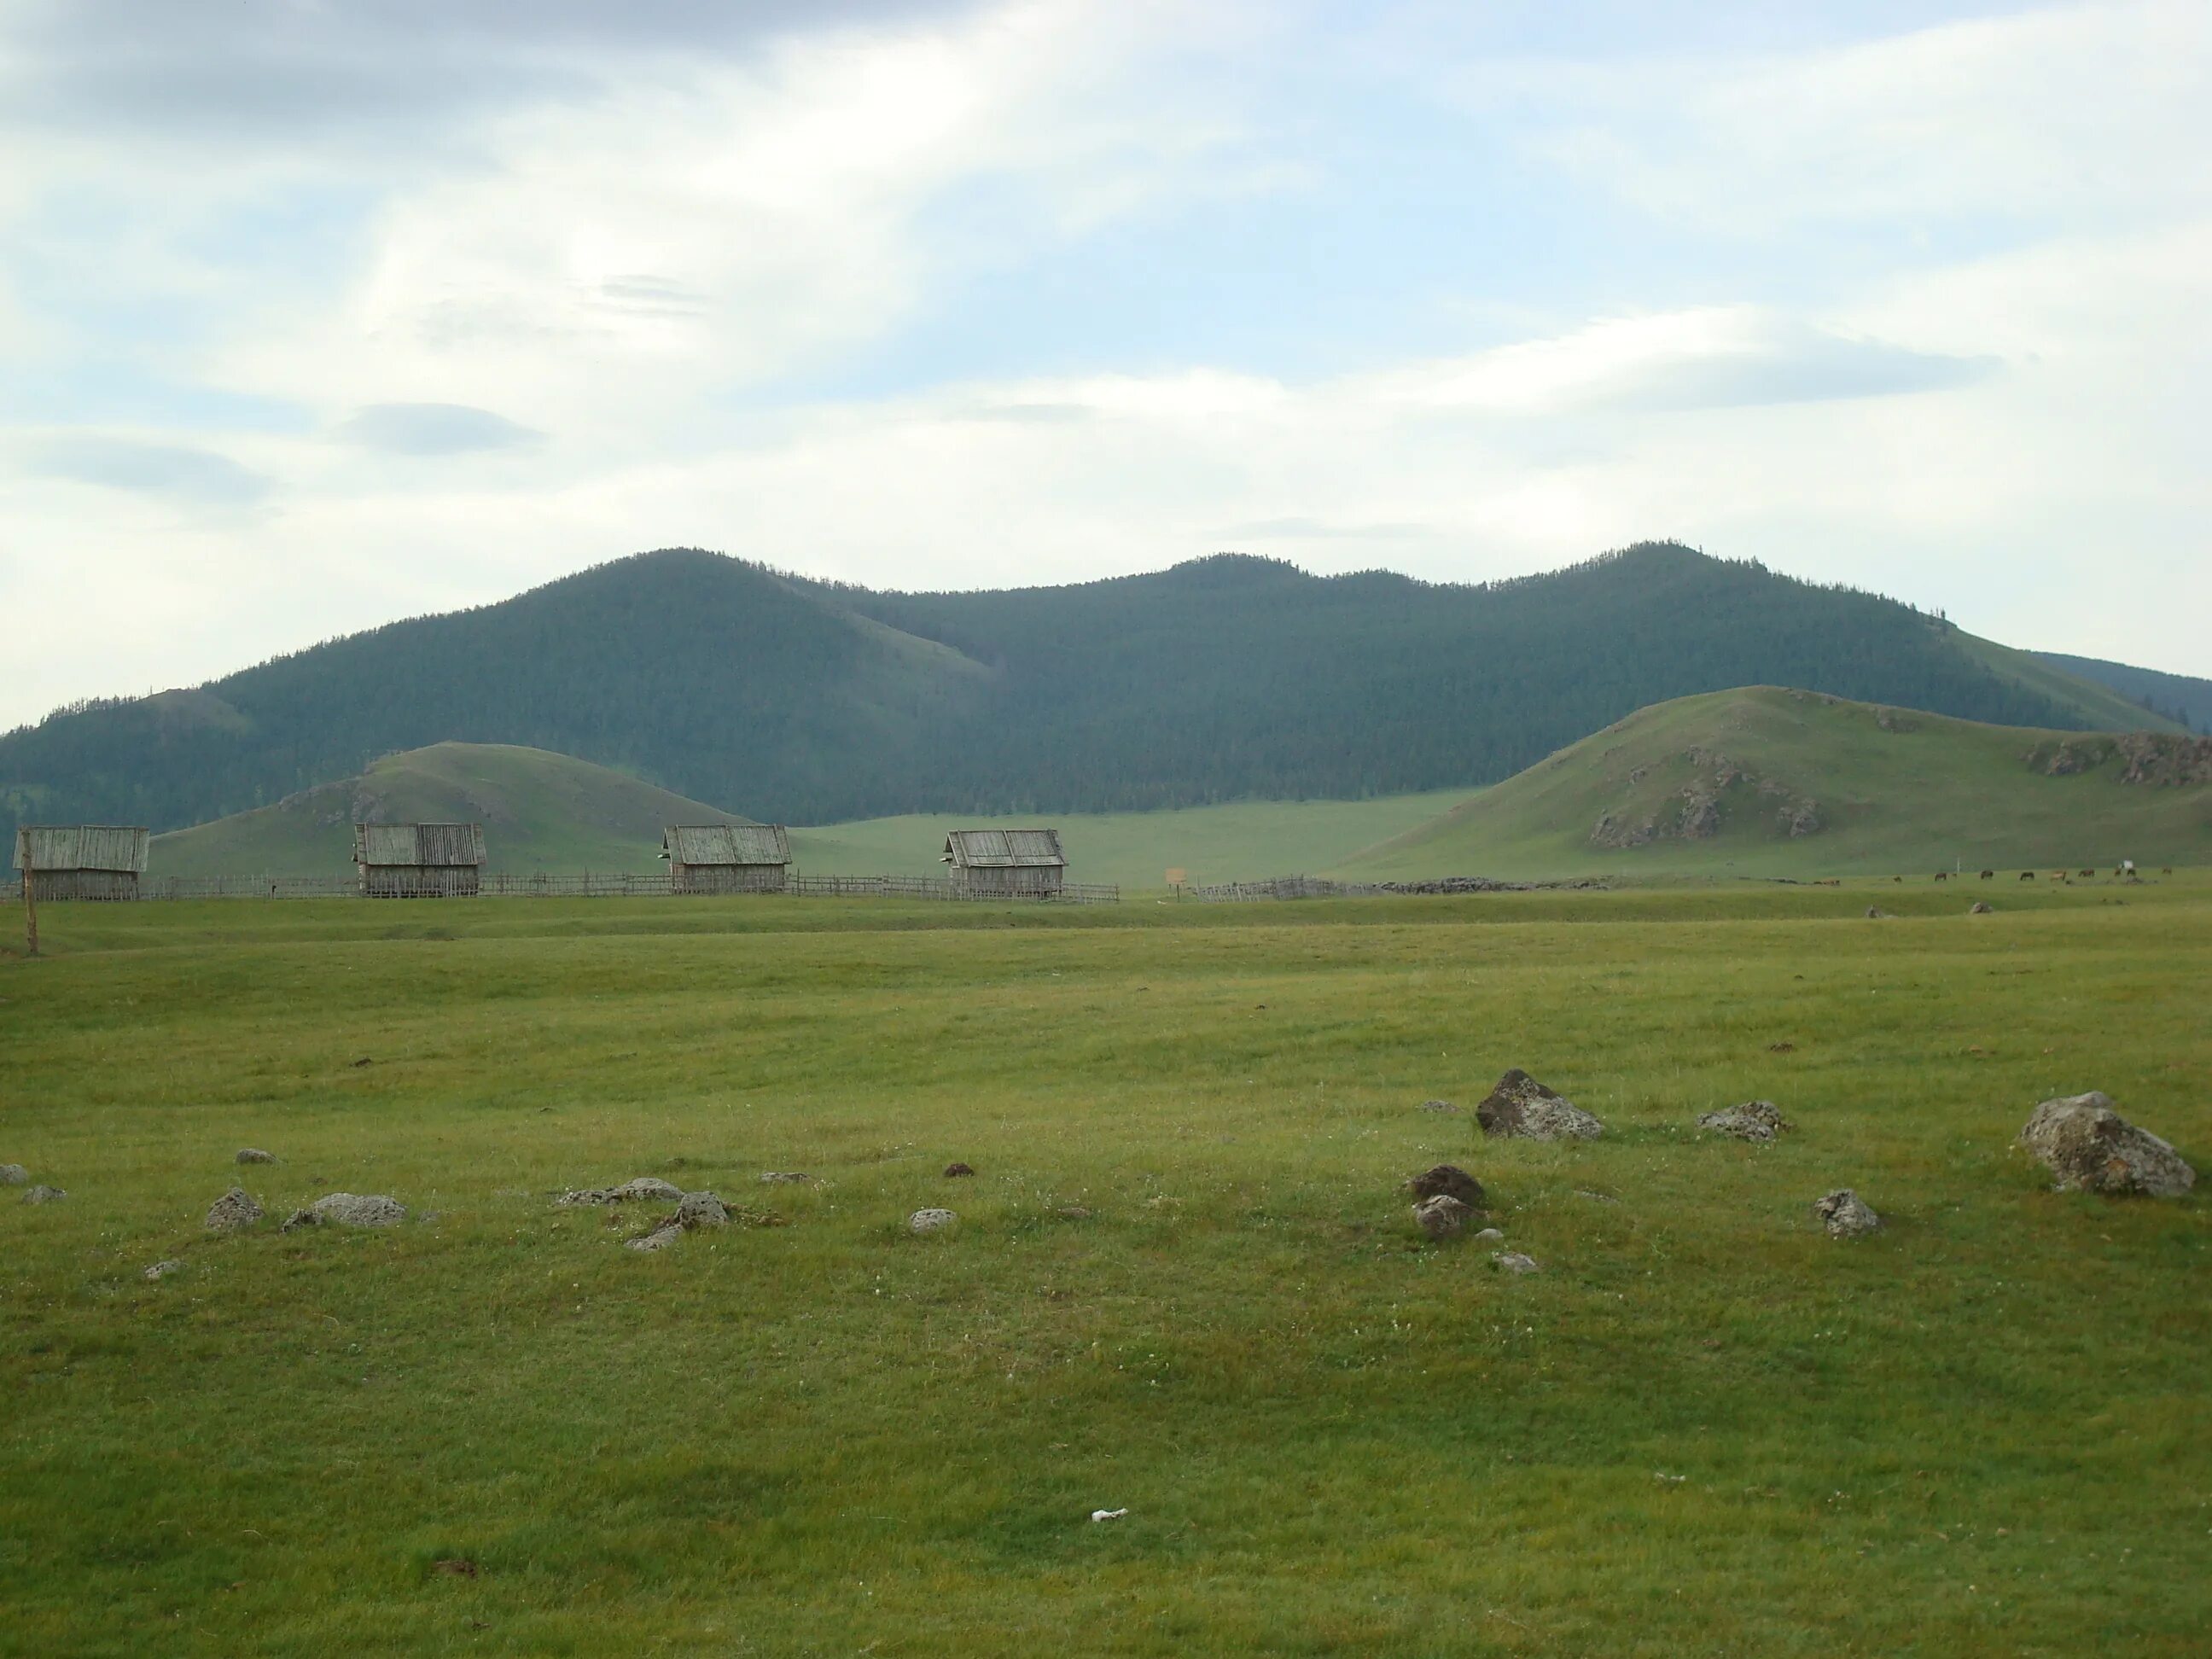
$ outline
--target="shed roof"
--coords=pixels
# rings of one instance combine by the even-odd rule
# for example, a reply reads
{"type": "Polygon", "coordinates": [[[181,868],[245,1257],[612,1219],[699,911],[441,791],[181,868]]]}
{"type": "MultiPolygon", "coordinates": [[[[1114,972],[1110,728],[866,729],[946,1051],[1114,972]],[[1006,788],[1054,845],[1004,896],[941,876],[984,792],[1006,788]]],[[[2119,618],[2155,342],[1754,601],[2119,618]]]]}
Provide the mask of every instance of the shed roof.
{"type": "Polygon", "coordinates": [[[461,867],[484,864],[486,846],[481,824],[465,823],[356,824],[356,863],[371,866],[461,867]]]}
{"type": "Polygon", "coordinates": [[[943,861],[963,868],[1064,867],[1066,863],[1056,830],[1049,829],[955,830],[948,834],[943,861]]]}
{"type": "Polygon", "coordinates": [[[99,825],[23,826],[15,853],[15,866],[36,872],[86,870],[143,872],[147,866],[149,835],[147,828],[99,825]],[[27,866],[24,854],[27,844],[27,866]]]}
{"type": "Polygon", "coordinates": [[[667,826],[664,835],[664,850],[673,863],[708,866],[763,866],[790,864],[791,855],[786,828],[773,824],[725,824],[701,826],[667,826]]]}

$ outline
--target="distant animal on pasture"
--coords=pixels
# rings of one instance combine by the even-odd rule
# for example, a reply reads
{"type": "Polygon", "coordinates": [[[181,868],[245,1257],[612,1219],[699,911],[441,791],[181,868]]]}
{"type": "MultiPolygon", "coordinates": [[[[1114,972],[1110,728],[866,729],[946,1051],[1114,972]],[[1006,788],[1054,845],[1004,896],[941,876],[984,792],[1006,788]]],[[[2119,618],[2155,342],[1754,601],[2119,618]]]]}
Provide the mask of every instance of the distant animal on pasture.
{"type": "Polygon", "coordinates": [[[1893,882],[1901,884],[1903,878],[1901,875],[1893,877],[1893,882]]]}
{"type": "Polygon", "coordinates": [[[2021,871],[2019,879],[2025,881],[2031,881],[2036,879],[2035,872],[2032,871],[2021,871]]]}
{"type": "Polygon", "coordinates": [[[1946,882],[1948,878],[1948,872],[1938,871],[1934,874],[1934,880],[1937,882],[1946,882]]]}
{"type": "Polygon", "coordinates": [[[2163,866],[2160,872],[2162,875],[2170,876],[2173,873],[2172,870],[2171,866],[2163,866]]]}
{"type": "MultiPolygon", "coordinates": [[[[2078,872],[2082,878],[2094,878],[2097,872],[2093,869],[2083,869],[2078,872]]],[[[2116,870],[2115,873],[2116,877],[2120,872],[2116,870]]]]}
{"type": "Polygon", "coordinates": [[[1979,878],[1983,880],[1993,879],[1995,873],[1993,870],[1985,868],[1979,872],[1979,878]]]}

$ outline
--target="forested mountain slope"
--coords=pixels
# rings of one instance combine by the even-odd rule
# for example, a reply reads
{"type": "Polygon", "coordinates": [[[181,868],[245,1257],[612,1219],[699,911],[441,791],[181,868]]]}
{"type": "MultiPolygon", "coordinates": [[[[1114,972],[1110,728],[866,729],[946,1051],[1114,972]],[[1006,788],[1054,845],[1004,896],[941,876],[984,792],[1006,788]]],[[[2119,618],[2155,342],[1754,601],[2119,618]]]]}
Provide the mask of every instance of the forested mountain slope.
{"type": "Polygon", "coordinates": [[[2212,733],[2212,680],[2059,653],[2039,652],[2031,654],[2065,673],[2106,686],[2147,712],[2183,723],[2200,733],[2212,733]]]}
{"type": "Polygon", "coordinates": [[[2011,654],[1891,599],[1802,582],[1671,544],[1643,544],[1551,574],[1484,586],[1435,585],[1382,572],[1319,579],[1277,561],[1222,555],[1156,574],[1062,587],[947,594],[882,593],[784,577],[763,567],[693,550],[669,550],[604,565],[494,605],[396,623],[281,658],[191,690],[83,708],[0,738],[0,817],[142,823],[165,830],[254,807],[362,769],[380,756],[448,740],[521,744],[574,755],[760,818],[805,823],[902,812],[1139,809],[1240,799],[1358,798],[1490,782],[1648,702],[1744,684],[1776,683],[2011,724],[2066,728],[2149,723],[2115,694],[2042,663],[2015,672],[2011,654]]]}

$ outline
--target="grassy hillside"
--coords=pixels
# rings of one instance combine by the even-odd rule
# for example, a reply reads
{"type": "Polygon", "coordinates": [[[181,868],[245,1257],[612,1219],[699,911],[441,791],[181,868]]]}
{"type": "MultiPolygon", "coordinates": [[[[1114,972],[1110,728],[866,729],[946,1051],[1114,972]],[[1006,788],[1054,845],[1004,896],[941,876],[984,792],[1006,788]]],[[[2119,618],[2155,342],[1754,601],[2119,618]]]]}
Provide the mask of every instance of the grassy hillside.
{"type": "Polygon", "coordinates": [[[1646,704],[1730,686],[1786,681],[1833,693],[2017,725],[2127,728],[2146,718],[2118,694],[1880,596],[1806,583],[1677,545],[1648,543],[1538,577],[1484,585],[1432,584],[1382,571],[1319,578],[1279,561],[1224,554],[1138,577],[1004,592],[901,595],[811,581],[699,550],[665,550],[594,568],[492,605],[393,624],[270,661],[191,691],[81,707],[0,737],[0,833],[18,819],[145,823],[160,831],[266,805],[389,754],[450,740],[523,745],[577,756],[702,800],[738,800],[763,819],[818,823],[900,813],[1125,812],[1249,799],[1361,799],[1481,786],[1646,704]]]}
{"type": "Polygon", "coordinates": [[[0,955],[9,1048],[0,1155],[69,1194],[41,1206],[0,1188],[0,1650],[27,1655],[858,1655],[1711,1659],[2062,1655],[2202,1659],[2212,1620],[2207,1188],[2178,1202],[2060,1195],[2010,1142],[2038,1099],[2094,1086],[2199,1165],[2212,1164],[2212,889],[2200,878],[2109,894],[2022,889],[1977,918],[1954,890],[1900,889],[1898,921],[1862,920],[1873,886],[1052,910],[824,901],[54,905],[44,963],[0,955]],[[650,1173],[787,1223],[696,1232],[657,1255],[623,1248],[670,1205],[555,1208],[554,1194],[650,1173]],[[1485,1142],[1471,1108],[1504,1067],[1522,1065],[1606,1121],[1600,1141],[1485,1142]],[[1491,1222],[1541,1271],[1513,1277],[1478,1239],[1424,1240],[1398,1183],[1447,1160],[1484,1183],[1491,1222]],[[394,1196],[410,1213],[392,1230],[276,1231],[290,1208],[334,1188],[394,1196]],[[1697,1113],[1759,1096],[1796,1127],[1764,1148],[1698,1136],[1697,1113]],[[1887,1218],[1874,1237],[1829,1240],[1809,1206],[1849,1185],[1887,1218]],[[250,1234],[210,1236],[201,1217],[236,1182],[270,1212],[250,1234]],[[958,1212],[950,1230],[918,1238],[904,1224],[925,1204],[958,1212]]]}
{"type": "Polygon", "coordinates": [[[1462,873],[1526,877],[1601,873],[1814,876],[1845,872],[1929,873],[1938,868],[2101,866],[2130,857],[2147,864],[2212,864],[2212,784],[2179,787],[2122,781],[2126,764],[2118,757],[2068,775],[2051,775],[2048,757],[2069,734],[1984,725],[1768,687],[1681,699],[1638,712],[1407,833],[1346,860],[1341,872],[1370,878],[1462,873]]]}
{"type": "Polygon", "coordinates": [[[383,758],[359,775],[306,791],[279,804],[154,838],[149,867],[158,874],[325,874],[351,871],[351,826],[357,822],[482,822],[485,826],[489,867],[510,872],[597,870],[642,872],[657,869],[660,832],[669,823],[746,823],[751,821],[568,756],[517,746],[447,743],[383,758]]]}
{"type": "Polygon", "coordinates": [[[2068,674],[2107,686],[2139,707],[2181,720],[2200,732],[2212,733],[2212,679],[2171,673],[2106,660],[2039,651],[2032,655],[2068,674]]]}
{"type": "Polygon", "coordinates": [[[1414,827],[1468,797],[1466,791],[1448,791],[1361,801],[1249,802],[1139,813],[1019,815],[996,818],[955,815],[912,815],[792,830],[794,860],[806,871],[825,873],[943,874],[939,856],[947,830],[1046,823],[1060,829],[1073,880],[1116,883],[1129,888],[1158,888],[1168,868],[1183,868],[1193,883],[1321,870],[1340,863],[1359,849],[1414,827]]]}

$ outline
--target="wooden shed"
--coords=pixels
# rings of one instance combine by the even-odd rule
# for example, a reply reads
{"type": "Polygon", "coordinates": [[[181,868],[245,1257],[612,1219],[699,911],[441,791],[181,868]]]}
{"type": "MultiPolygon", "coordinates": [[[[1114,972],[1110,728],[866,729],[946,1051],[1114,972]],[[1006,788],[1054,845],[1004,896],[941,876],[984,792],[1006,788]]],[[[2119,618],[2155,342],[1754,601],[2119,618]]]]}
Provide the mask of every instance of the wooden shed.
{"type": "Polygon", "coordinates": [[[480,891],[481,870],[486,857],[483,831],[480,823],[358,824],[355,826],[356,858],[363,896],[388,897],[474,896],[480,891]]]}
{"type": "Polygon", "coordinates": [[[662,857],[669,861],[672,892],[677,894],[722,894],[787,891],[792,856],[785,826],[768,824],[724,824],[702,826],[669,826],[665,830],[662,857]]]}
{"type": "Polygon", "coordinates": [[[144,827],[75,825],[68,826],[22,826],[16,836],[15,866],[32,884],[34,900],[130,900],[139,896],[140,878],[148,861],[149,831],[144,827]]]}
{"type": "Polygon", "coordinates": [[[1055,829],[957,830],[948,834],[943,859],[956,887],[972,894],[1034,896],[1058,893],[1062,889],[1066,862],[1055,829]]]}

